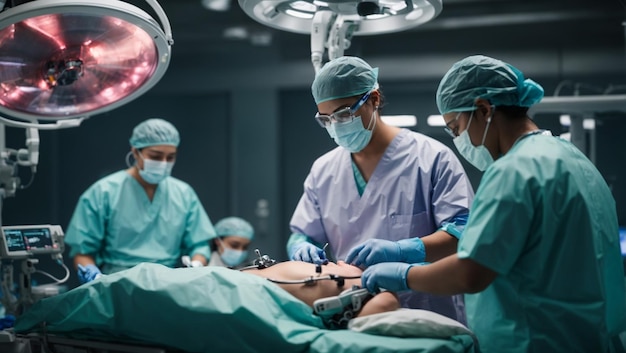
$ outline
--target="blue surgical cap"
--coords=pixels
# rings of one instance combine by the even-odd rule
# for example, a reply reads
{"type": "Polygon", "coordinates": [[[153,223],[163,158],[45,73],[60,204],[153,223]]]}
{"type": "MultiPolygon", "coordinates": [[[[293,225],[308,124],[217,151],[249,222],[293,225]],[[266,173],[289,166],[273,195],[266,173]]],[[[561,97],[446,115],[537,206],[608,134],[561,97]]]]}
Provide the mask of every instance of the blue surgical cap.
{"type": "Polygon", "coordinates": [[[129,141],[131,146],[138,149],[156,145],[171,145],[178,147],[180,140],[179,134],[176,128],[170,123],[162,119],[155,118],[144,121],[135,127],[132,135],[129,141]]]}
{"type": "Polygon", "coordinates": [[[223,219],[222,219],[215,224],[215,230],[218,237],[231,236],[237,236],[245,238],[252,240],[254,236],[254,231],[252,226],[248,222],[241,218],[237,217],[228,217],[223,219]]]}
{"type": "Polygon", "coordinates": [[[543,88],[531,79],[525,79],[521,71],[511,65],[500,60],[480,55],[475,55],[466,58],[454,64],[441,80],[436,95],[437,106],[441,114],[471,110],[475,109],[475,100],[479,98],[488,99],[495,107],[499,105],[529,107],[539,102],[543,98],[544,92],[543,88]]]}
{"type": "Polygon", "coordinates": [[[363,94],[372,90],[377,86],[378,68],[373,68],[363,60],[357,57],[349,56],[344,56],[332,60],[325,64],[317,74],[311,86],[313,96],[316,104],[331,100],[355,96],[363,94]]]}

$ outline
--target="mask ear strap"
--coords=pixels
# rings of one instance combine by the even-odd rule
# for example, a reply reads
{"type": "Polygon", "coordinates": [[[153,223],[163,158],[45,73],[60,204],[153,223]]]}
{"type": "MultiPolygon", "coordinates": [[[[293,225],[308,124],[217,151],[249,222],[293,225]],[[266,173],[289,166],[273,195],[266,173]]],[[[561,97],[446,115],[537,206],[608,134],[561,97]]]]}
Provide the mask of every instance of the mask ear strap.
{"type": "Polygon", "coordinates": [[[377,114],[378,110],[378,106],[376,106],[374,111],[371,116],[370,121],[368,124],[368,130],[373,131],[376,125],[377,119],[378,118],[377,114]],[[371,130],[370,128],[371,125],[371,130]]]}
{"type": "Polygon", "coordinates": [[[129,151],[126,156],[125,159],[126,163],[129,168],[133,166],[135,164],[131,164],[131,160],[130,159],[133,154],[132,151],[129,151]]]}
{"type": "Polygon", "coordinates": [[[488,129],[492,120],[495,110],[495,106],[490,106],[492,107],[492,111],[490,116],[487,119],[487,123],[483,136],[481,145],[484,145],[488,129]]]}

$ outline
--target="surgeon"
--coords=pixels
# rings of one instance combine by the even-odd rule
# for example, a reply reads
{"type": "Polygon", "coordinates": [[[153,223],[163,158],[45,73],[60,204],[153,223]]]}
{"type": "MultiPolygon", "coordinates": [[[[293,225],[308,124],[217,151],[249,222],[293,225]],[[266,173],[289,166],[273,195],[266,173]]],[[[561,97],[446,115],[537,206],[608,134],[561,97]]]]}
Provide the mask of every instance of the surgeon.
{"type": "Polygon", "coordinates": [[[590,161],[572,144],[538,127],[527,115],[528,108],[542,100],[543,88],[506,62],[485,56],[470,56],[454,64],[440,82],[436,97],[438,107],[460,153],[477,168],[485,171],[472,206],[472,211],[458,246],[458,253],[428,265],[391,262],[374,265],[363,271],[362,284],[373,292],[382,288],[393,291],[411,289],[415,291],[446,295],[465,293],[468,324],[479,339],[482,352],[610,352],[611,342],[617,342],[617,334],[626,328],[626,299],[615,202],[602,176],[590,161]]]}
{"type": "MultiPolygon", "coordinates": [[[[373,68],[361,58],[348,56],[331,60],[321,69],[312,83],[312,93],[318,109],[315,120],[339,146],[315,161],[304,183],[304,192],[289,223],[292,233],[286,249],[292,260],[319,263],[328,261],[325,250],[337,260],[345,259],[353,248],[366,242],[384,250],[374,254],[383,261],[386,255],[410,263],[429,261],[433,262],[456,251],[457,242],[465,224],[473,196],[473,189],[458,159],[451,149],[439,142],[422,134],[388,125],[380,118],[384,98],[378,83],[378,68],[373,68]]],[[[457,320],[465,322],[461,297],[424,295],[419,293],[400,293],[399,298],[403,307],[428,309],[457,320]]],[[[347,262],[362,267],[366,263],[347,258],[347,262]]]]}
{"type": "Polygon", "coordinates": [[[212,251],[210,259],[209,266],[217,266],[233,268],[242,264],[246,259],[248,254],[247,251],[249,245],[254,238],[254,230],[251,224],[242,218],[236,217],[228,217],[218,221],[215,225],[215,229],[217,237],[211,240],[211,249],[212,251]]]}
{"type": "Polygon", "coordinates": [[[190,255],[194,266],[205,266],[210,255],[209,240],[215,236],[214,228],[194,190],[185,182],[170,176],[176,157],[180,138],[177,129],[170,123],[162,119],[148,119],[134,128],[130,141],[132,155],[136,163],[128,168],[109,175],[98,181],[83,193],[78,202],[66,233],[65,242],[72,247],[70,253],[78,270],[78,278],[81,283],[89,282],[104,274],[108,274],[129,268],[141,262],[152,262],[174,267],[182,255],[190,255]]]}

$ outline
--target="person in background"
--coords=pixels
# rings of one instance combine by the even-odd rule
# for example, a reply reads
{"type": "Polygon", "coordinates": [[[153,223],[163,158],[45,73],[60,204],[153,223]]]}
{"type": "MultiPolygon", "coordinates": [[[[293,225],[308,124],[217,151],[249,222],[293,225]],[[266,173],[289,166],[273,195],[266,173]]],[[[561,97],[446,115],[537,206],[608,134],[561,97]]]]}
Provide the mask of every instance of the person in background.
{"type": "Polygon", "coordinates": [[[227,217],[219,221],[215,224],[216,238],[211,240],[211,249],[212,251],[209,266],[219,266],[232,268],[241,265],[246,259],[248,254],[247,251],[249,245],[254,238],[254,228],[245,220],[238,217],[227,217]]]}
{"type": "Polygon", "coordinates": [[[97,181],[81,195],[65,235],[65,242],[71,247],[70,254],[78,270],[79,281],[84,284],[100,276],[129,268],[141,262],[152,262],[174,267],[182,255],[189,254],[195,266],[205,266],[210,256],[209,240],[215,236],[214,228],[194,190],[187,183],[170,176],[177,154],[180,138],[177,129],[170,123],[162,119],[148,119],[136,126],[130,139],[131,152],[136,163],[127,169],[116,172],[97,181]]]}
{"type": "MultiPolygon", "coordinates": [[[[312,93],[318,109],[315,119],[339,146],[315,161],[304,183],[304,192],[295,210],[290,223],[292,234],[286,246],[290,259],[315,263],[327,262],[323,247],[327,243],[334,258],[359,267],[365,267],[373,261],[433,262],[456,251],[457,242],[465,224],[473,196],[473,190],[460,162],[451,149],[439,142],[422,134],[388,125],[379,117],[385,100],[378,83],[378,68],[374,68],[358,57],[345,56],[329,61],[318,73],[312,84],[312,93]]],[[[403,307],[432,310],[461,322],[465,321],[461,297],[437,296],[406,292],[397,294],[403,307]]]]}
{"type": "Polygon", "coordinates": [[[615,201],[604,178],[592,163],[576,146],[539,128],[526,112],[543,98],[543,88],[513,66],[498,59],[478,55],[468,57],[454,64],[440,82],[436,99],[446,127],[460,153],[477,168],[485,171],[472,206],[472,211],[460,240],[457,253],[432,264],[380,263],[367,268],[362,277],[363,286],[374,292],[381,288],[392,291],[411,289],[415,291],[442,295],[465,294],[468,325],[478,338],[482,352],[615,352],[620,345],[618,334],[626,329],[626,298],[615,201]]]}

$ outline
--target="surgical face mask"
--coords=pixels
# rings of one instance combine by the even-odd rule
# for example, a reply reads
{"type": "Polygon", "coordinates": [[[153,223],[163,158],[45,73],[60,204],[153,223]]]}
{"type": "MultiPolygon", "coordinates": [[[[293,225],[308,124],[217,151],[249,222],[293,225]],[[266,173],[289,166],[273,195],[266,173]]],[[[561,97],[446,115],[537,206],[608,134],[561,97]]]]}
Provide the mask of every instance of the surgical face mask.
{"type": "Polygon", "coordinates": [[[360,116],[355,116],[351,121],[340,123],[333,123],[325,127],[329,135],[333,138],[337,145],[343,147],[352,153],[358,153],[366,147],[371,139],[376,123],[376,109],[372,114],[370,121],[367,128],[364,127],[360,116]]]}
{"type": "Polygon", "coordinates": [[[473,117],[473,112],[472,112],[466,129],[458,136],[453,139],[453,141],[460,154],[470,163],[481,171],[486,170],[488,166],[492,164],[494,161],[489,151],[484,145],[487,132],[491,121],[491,117],[488,118],[487,123],[481,144],[478,146],[474,146],[471,141],[468,131],[473,117]]]}
{"type": "Polygon", "coordinates": [[[158,161],[143,158],[142,155],[143,163],[143,169],[139,169],[139,173],[143,180],[150,184],[157,184],[166,178],[171,175],[171,172],[173,168],[174,162],[158,161]]]}
{"type": "Polygon", "coordinates": [[[234,267],[242,263],[246,259],[247,255],[247,251],[238,250],[232,249],[226,246],[220,238],[220,241],[222,244],[223,251],[220,256],[223,262],[230,267],[234,267]]]}

